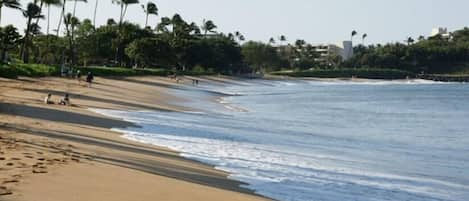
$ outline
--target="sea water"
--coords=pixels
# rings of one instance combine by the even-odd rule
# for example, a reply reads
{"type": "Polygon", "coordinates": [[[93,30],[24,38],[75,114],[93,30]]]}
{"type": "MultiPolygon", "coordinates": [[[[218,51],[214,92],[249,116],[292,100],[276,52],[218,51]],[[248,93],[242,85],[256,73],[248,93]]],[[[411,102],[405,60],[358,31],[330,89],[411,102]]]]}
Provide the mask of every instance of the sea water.
{"type": "Polygon", "coordinates": [[[173,92],[194,99],[185,105],[198,108],[197,112],[173,112],[145,111],[131,112],[102,110],[98,112],[132,121],[143,127],[122,129],[125,138],[167,147],[181,152],[182,156],[212,164],[217,168],[231,172],[231,178],[248,183],[245,187],[255,190],[259,194],[283,201],[366,201],[402,200],[419,201],[427,200],[469,201],[469,85],[456,83],[440,83],[420,80],[400,81],[371,81],[361,82],[339,81],[271,81],[253,80],[240,85],[194,87],[190,90],[177,90],[173,92]],[[206,99],[208,91],[227,95],[218,98],[218,103],[206,99]]]}

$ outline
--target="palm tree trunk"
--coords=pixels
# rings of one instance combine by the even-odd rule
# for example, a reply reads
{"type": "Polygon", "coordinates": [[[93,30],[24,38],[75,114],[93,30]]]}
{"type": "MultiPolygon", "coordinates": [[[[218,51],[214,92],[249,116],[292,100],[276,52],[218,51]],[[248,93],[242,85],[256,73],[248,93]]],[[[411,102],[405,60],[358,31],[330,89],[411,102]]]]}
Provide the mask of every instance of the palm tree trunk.
{"type": "MultiPolygon", "coordinates": [[[[41,0],[40,5],[39,15],[40,14],[42,14],[43,3],[45,3],[41,0]]],[[[36,24],[38,24],[40,19],[41,18],[37,18],[36,20],[36,24]]]]}
{"type": "Polygon", "coordinates": [[[147,27],[149,14],[147,11],[146,16],[145,29],[147,27]]]}
{"type": "Polygon", "coordinates": [[[119,63],[119,67],[121,65],[120,60],[120,54],[121,32],[122,23],[123,19],[124,11],[124,5],[122,2],[121,7],[120,16],[118,28],[118,43],[116,48],[115,61],[119,63]]]}
{"type": "Polygon", "coordinates": [[[48,11],[47,16],[47,32],[46,32],[48,37],[49,33],[50,27],[50,5],[47,6],[48,11]]]}
{"type": "Polygon", "coordinates": [[[122,18],[122,22],[123,21],[126,14],[127,9],[128,5],[126,4],[125,3],[124,10],[122,18]]]}
{"type": "Polygon", "coordinates": [[[22,47],[21,45],[20,55],[23,59],[24,64],[25,63],[28,63],[29,57],[28,59],[27,49],[27,45],[30,32],[31,23],[32,19],[30,16],[28,19],[26,32],[24,37],[22,47]]]}
{"type": "Polygon", "coordinates": [[[98,1],[100,0],[96,0],[95,9],[94,9],[93,24],[93,25],[96,30],[96,17],[97,13],[98,1]]]}
{"type": "Polygon", "coordinates": [[[73,17],[75,17],[76,10],[77,2],[79,0],[74,0],[74,6],[73,13],[73,17]]]}
{"type": "Polygon", "coordinates": [[[4,6],[0,5],[0,27],[1,25],[2,11],[2,7],[4,6]]]}
{"type": "Polygon", "coordinates": [[[56,32],[57,37],[59,37],[60,29],[62,21],[63,18],[65,14],[65,10],[66,0],[64,0],[63,3],[61,14],[59,18],[59,21],[57,29],[57,34],[56,32]]]}

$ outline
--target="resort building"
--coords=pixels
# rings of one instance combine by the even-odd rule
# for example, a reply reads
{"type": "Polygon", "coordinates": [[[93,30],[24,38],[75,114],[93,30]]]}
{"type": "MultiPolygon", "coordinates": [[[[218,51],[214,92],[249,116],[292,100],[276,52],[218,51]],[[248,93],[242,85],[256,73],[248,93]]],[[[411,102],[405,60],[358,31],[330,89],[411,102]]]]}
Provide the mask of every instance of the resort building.
{"type": "Polygon", "coordinates": [[[450,37],[450,33],[449,33],[447,28],[437,27],[439,28],[433,28],[431,32],[430,37],[434,37],[435,36],[440,35],[445,38],[449,38],[450,37]]]}
{"type": "MultiPolygon", "coordinates": [[[[347,60],[351,58],[354,54],[353,49],[353,45],[352,41],[344,41],[340,44],[327,43],[315,44],[311,44],[312,49],[316,52],[318,56],[315,60],[323,66],[334,66],[339,63],[347,60]]],[[[280,52],[284,51],[287,52],[295,50],[298,51],[302,51],[294,48],[297,47],[290,45],[284,45],[282,46],[277,46],[277,51],[280,52]]],[[[298,60],[298,58],[295,59],[298,60]]]]}
{"type": "Polygon", "coordinates": [[[343,41],[342,44],[319,44],[313,45],[313,46],[318,54],[319,52],[320,57],[318,60],[322,61],[326,60],[332,56],[336,55],[341,57],[343,62],[344,61],[350,59],[353,55],[353,46],[352,41],[343,41]]]}

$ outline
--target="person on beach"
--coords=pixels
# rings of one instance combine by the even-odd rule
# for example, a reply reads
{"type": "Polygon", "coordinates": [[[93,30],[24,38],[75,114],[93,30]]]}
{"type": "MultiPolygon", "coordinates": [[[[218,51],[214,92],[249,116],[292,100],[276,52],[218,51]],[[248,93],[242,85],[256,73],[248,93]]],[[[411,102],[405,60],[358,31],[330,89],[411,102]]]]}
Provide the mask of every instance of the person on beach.
{"type": "Polygon", "coordinates": [[[91,88],[92,82],[94,78],[94,77],[91,72],[88,72],[86,79],[87,84],[88,82],[88,87],[91,88]]]}
{"type": "Polygon", "coordinates": [[[48,93],[44,100],[44,103],[47,104],[54,104],[53,100],[52,102],[51,100],[51,96],[53,96],[49,93],[48,93]]]}
{"type": "Polygon", "coordinates": [[[82,75],[80,70],[77,70],[76,79],[78,80],[78,84],[81,84],[81,79],[82,75]]]}
{"type": "Polygon", "coordinates": [[[70,105],[70,101],[69,94],[65,94],[64,98],[61,99],[59,103],[61,105],[70,105]]]}

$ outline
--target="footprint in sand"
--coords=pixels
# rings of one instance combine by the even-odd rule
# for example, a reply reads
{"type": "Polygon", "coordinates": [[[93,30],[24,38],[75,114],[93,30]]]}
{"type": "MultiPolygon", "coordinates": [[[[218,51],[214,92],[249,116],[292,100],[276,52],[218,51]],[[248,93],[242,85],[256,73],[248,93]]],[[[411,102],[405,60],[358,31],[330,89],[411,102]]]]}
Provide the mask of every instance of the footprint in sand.
{"type": "Polygon", "coordinates": [[[32,173],[33,172],[35,174],[43,174],[48,173],[47,170],[41,169],[33,169],[32,173]]]}
{"type": "Polygon", "coordinates": [[[6,188],[7,187],[0,186],[0,196],[6,195],[10,195],[13,193],[11,191],[6,188]]]}
{"type": "Polygon", "coordinates": [[[8,179],[6,180],[5,180],[1,183],[6,184],[17,183],[20,181],[16,179],[8,179]]]}

